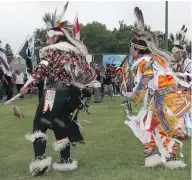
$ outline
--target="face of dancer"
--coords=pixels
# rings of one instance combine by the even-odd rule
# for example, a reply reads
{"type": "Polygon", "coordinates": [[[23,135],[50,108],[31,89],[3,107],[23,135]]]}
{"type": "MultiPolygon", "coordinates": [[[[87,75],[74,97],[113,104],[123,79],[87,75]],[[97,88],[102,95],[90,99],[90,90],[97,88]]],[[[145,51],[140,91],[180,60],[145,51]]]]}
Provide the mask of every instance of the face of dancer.
{"type": "Polygon", "coordinates": [[[139,50],[137,49],[133,46],[129,47],[131,48],[131,54],[134,60],[135,59],[139,56],[139,50]]]}
{"type": "Polygon", "coordinates": [[[182,49],[180,49],[176,47],[175,46],[172,50],[172,54],[176,61],[180,61],[182,58],[184,54],[182,49]]]}
{"type": "Polygon", "coordinates": [[[51,45],[56,43],[59,37],[60,36],[55,35],[57,36],[51,37],[47,36],[47,40],[46,44],[49,45],[51,45]]]}

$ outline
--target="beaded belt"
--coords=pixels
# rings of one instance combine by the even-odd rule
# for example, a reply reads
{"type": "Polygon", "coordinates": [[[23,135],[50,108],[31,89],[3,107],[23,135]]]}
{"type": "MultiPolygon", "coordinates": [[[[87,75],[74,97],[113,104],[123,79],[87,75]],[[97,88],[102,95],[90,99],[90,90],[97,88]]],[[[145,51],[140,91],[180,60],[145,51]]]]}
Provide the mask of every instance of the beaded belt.
{"type": "Polygon", "coordinates": [[[163,87],[158,90],[155,91],[155,97],[157,97],[161,96],[165,94],[168,94],[173,92],[178,91],[178,88],[174,87],[176,86],[171,85],[169,86],[163,87]]]}
{"type": "Polygon", "coordinates": [[[56,81],[56,82],[48,84],[47,87],[47,88],[51,88],[59,90],[68,90],[70,86],[69,82],[56,81]]]}

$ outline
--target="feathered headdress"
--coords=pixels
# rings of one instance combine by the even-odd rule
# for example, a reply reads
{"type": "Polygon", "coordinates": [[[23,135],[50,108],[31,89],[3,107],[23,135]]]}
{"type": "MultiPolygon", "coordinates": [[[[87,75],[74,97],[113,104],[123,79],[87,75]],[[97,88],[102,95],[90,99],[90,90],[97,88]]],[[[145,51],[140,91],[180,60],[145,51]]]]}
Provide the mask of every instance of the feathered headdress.
{"type": "Polygon", "coordinates": [[[142,11],[137,7],[135,7],[134,10],[134,14],[136,19],[134,24],[133,33],[135,38],[139,40],[148,41],[152,41],[153,39],[156,43],[156,35],[155,33],[151,31],[151,27],[146,25],[144,22],[144,19],[142,11]]]}
{"type": "Polygon", "coordinates": [[[185,35],[187,31],[187,27],[186,29],[185,25],[183,25],[180,31],[181,32],[176,33],[175,38],[174,36],[171,32],[170,37],[170,38],[172,42],[174,45],[183,49],[184,49],[185,45],[186,45],[185,36],[185,35]]]}
{"type": "Polygon", "coordinates": [[[68,2],[67,2],[64,7],[61,13],[59,14],[61,15],[57,15],[57,8],[56,8],[54,13],[50,14],[52,13],[45,13],[45,16],[44,14],[43,19],[48,29],[52,29],[65,27],[64,26],[64,16],[68,6],[68,2]]]}
{"type": "Polygon", "coordinates": [[[64,29],[68,30],[71,35],[73,35],[73,25],[67,21],[65,20],[64,19],[65,13],[67,9],[68,5],[68,2],[67,2],[64,7],[60,14],[58,16],[57,13],[57,8],[56,8],[54,13],[45,13],[45,16],[44,14],[43,19],[46,25],[47,29],[49,29],[48,35],[49,37],[53,37],[55,35],[63,35],[63,33],[58,31],[58,29],[64,29]],[[50,30],[55,30],[53,31],[50,30]]]}
{"type": "Polygon", "coordinates": [[[68,5],[69,2],[67,2],[64,7],[62,11],[58,16],[57,13],[57,8],[54,13],[46,13],[43,17],[43,19],[49,31],[48,32],[48,36],[50,37],[54,37],[52,36],[58,35],[65,36],[69,41],[72,44],[79,49],[80,52],[84,54],[88,54],[87,48],[86,47],[82,42],[75,39],[74,40],[73,27],[75,26],[68,21],[64,19],[65,13],[67,9],[68,5]]]}
{"type": "Polygon", "coordinates": [[[151,27],[146,25],[145,26],[143,14],[141,10],[137,7],[134,8],[134,13],[136,20],[134,24],[133,33],[133,39],[140,40],[140,41],[144,41],[146,44],[147,45],[142,48],[145,49],[146,49],[146,46],[152,54],[160,56],[160,57],[166,61],[172,61],[171,53],[170,53],[167,51],[159,48],[157,44],[158,42],[157,34],[156,33],[151,31],[151,27]]]}

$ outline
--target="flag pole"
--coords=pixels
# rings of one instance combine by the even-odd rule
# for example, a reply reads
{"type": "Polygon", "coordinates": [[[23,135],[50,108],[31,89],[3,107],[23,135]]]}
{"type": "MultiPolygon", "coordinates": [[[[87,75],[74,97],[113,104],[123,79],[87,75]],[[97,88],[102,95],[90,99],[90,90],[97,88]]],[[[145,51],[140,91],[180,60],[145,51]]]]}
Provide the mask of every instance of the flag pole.
{"type": "Polygon", "coordinates": [[[73,26],[75,23],[76,18],[77,20],[78,13],[77,13],[73,22],[73,26]]]}

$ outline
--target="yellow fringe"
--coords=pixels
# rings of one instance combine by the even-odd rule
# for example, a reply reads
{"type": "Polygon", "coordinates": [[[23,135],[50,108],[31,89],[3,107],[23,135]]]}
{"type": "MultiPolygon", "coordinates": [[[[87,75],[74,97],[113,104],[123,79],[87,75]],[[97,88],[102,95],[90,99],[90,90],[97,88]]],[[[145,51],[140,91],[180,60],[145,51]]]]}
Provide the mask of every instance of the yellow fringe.
{"type": "Polygon", "coordinates": [[[182,93],[183,97],[187,99],[187,101],[191,101],[191,93],[187,91],[183,92],[182,93]]]}
{"type": "MultiPolygon", "coordinates": [[[[166,121],[170,128],[170,130],[168,133],[162,124],[161,123],[161,127],[168,137],[171,137],[177,134],[176,127],[175,129],[177,122],[178,124],[179,120],[176,116],[172,115],[170,115],[170,114],[166,112],[166,106],[167,108],[169,103],[170,104],[174,103],[172,98],[171,100],[169,97],[165,96],[163,102],[162,101],[163,105],[163,112],[165,116],[166,121]]],[[[161,122],[156,109],[155,104],[156,103],[153,103],[152,108],[152,109],[154,113],[157,117],[157,122],[161,122]]]]}
{"type": "Polygon", "coordinates": [[[145,89],[141,90],[140,90],[133,99],[134,105],[136,106],[140,101],[141,103],[141,101],[146,93],[147,90],[145,89]]]}
{"type": "MultiPolygon", "coordinates": [[[[177,135],[176,126],[176,125],[179,121],[179,119],[177,117],[166,112],[166,107],[169,107],[170,104],[174,104],[175,103],[174,100],[176,98],[170,98],[170,97],[165,95],[162,103],[163,107],[163,112],[165,116],[166,121],[170,128],[170,130],[168,133],[162,124],[160,119],[155,105],[155,101],[152,102],[152,105],[150,109],[153,113],[155,115],[156,121],[160,123],[159,126],[159,128],[163,130],[169,138],[170,137],[177,135]]],[[[135,106],[142,101],[143,98],[146,93],[146,91],[148,90],[144,89],[140,91],[136,94],[138,95],[134,97],[133,100],[135,106]]]]}
{"type": "Polygon", "coordinates": [[[166,131],[164,127],[163,128],[166,133],[167,136],[171,137],[177,134],[176,127],[175,129],[176,123],[180,120],[174,116],[171,115],[167,113],[164,107],[163,106],[163,111],[168,124],[169,124],[170,130],[169,132],[166,131]]]}

